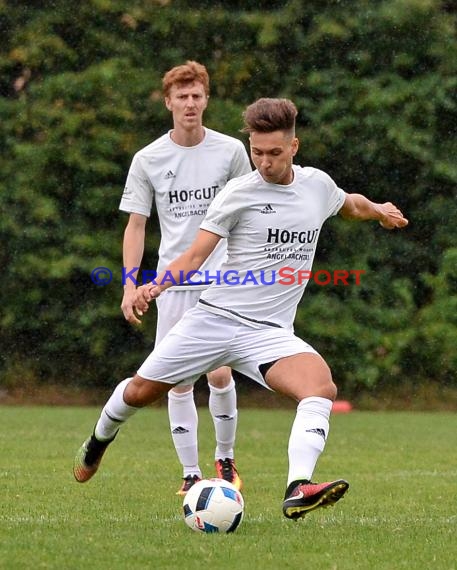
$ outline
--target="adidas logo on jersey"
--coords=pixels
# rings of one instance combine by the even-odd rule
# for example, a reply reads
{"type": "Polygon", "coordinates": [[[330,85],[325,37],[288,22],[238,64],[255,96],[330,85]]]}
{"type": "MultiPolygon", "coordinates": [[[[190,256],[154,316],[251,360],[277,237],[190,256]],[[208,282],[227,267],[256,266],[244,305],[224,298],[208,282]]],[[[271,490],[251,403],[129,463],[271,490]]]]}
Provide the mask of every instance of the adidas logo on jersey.
{"type": "Polygon", "coordinates": [[[166,179],[176,178],[175,177],[176,175],[170,170],[166,173],[165,178],[166,179]]]}
{"type": "Polygon", "coordinates": [[[264,208],[260,210],[260,213],[263,214],[269,214],[276,213],[276,209],[275,211],[271,205],[272,204],[266,204],[264,208]]]}

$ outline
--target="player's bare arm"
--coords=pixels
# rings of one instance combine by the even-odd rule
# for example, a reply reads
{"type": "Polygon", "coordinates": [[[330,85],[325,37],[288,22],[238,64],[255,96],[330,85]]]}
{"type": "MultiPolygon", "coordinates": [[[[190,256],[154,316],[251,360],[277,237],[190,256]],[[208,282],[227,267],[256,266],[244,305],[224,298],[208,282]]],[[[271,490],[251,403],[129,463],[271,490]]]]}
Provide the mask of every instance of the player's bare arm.
{"type": "Polygon", "coordinates": [[[339,213],[344,218],[350,220],[375,220],[379,221],[380,225],[386,229],[404,228],[409,222],[403,215],[399,208],[390,202],[381,204],[373,202],[361,194],[347,194],[345,201],[339,213]]]}
{"type": "Polygon", "coordinates": [[[200,229],[197,234],[195,239],[191,246],[180,256],[170,263],[166,269],[156,278],[155,283],[148,283],[137,288],[134,304],[137,314],[140,316],[148,310],[149,302],[157,297],[165,290],[174,284],[174,282],[178,283],[182,274],[186,275],[190,272],[199,269],[213,251],[222,238],[218,235],[208,231],[200,229]],[[173,276],[173,280],[167,278],[163,279],[166,276],[173,276]]]}
{"type": "MultiPolygon", "coordinates": [[[[145,230],[147,219],[144,215],[132,213],[129,217],[129,220],[125,229],[123,243],[123,262],[127,275],[135,267],[139,267],[141,263],[144,251],[145,230]]],[[[133,280],[127,279],[124,285],[124,292],[121,306],[125,319],[130,322],[136,324],[140,323],[134,312],[134,306],[136,295],[136,285],[133,280]]],[[[133,275],[137,276],[137,272],[133,275]]]]}

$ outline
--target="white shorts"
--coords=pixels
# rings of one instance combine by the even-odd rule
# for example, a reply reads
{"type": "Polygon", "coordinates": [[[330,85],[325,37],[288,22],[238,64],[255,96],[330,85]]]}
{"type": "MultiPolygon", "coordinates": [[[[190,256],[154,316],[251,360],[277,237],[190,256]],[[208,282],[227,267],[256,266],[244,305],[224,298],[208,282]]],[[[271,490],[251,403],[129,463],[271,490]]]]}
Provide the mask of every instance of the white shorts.
{"type": "Polygon", "coordinates": [[[168,290],[164,292],[156,299],[157,313],[157,320],[155,344],[156,346],[182,317],[186,311],[196,305],[202,292],[202,289],[186,289],[184,290],[168,290]]]}
{"type": "Polygon", "coordinates": [[[184,316],[155,348],[138,370],[138,375],[144,379],[155,380],[171,384],[190,385],[196,382],[201,375],[208,371],[226,365],[254,380],[266,388],[268,387],[259,369],[260,365],[269,363],[285,357],[300,353],[317,353],[310,345],[294,335],[293,331],[274,327],[255,328],[223,316],[211,313],[198,306],[188,310],[184,316]]]}

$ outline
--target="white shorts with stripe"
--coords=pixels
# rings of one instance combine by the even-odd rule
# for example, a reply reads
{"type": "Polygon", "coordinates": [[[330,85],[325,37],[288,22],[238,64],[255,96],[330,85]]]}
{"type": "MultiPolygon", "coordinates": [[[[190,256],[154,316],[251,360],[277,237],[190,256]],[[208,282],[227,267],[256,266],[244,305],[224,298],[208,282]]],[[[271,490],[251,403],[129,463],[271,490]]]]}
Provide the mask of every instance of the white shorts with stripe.
{"type": "Polygon", "coordinates": [[[291,330],[267,326],[255,328],[223,316],[211,313],[197,306],[190,309],[157,346],[141,366],[137,372],[140,377],[150,380],[155,380],[171,384],[189,385],[195,383],[204,372],[226,365],[256,381],[264,387],[268,388],[258,366],[300,353],[317,353],[311,346],[293,334],[291,330]]]}

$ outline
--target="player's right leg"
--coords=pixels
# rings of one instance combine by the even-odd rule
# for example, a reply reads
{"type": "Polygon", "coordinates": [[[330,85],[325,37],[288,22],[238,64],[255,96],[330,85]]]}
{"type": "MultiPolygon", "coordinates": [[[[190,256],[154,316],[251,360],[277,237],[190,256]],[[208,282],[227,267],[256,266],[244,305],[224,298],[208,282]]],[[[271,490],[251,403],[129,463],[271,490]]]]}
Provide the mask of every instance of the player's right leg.
{"type": "Polygon", "coordinates": [[[146,359],[133,379],[127,379],[119,384],[103,409],[93,434],[99,444],[91,454],[83,443],[75,459],[74,474],[77,481],[84,482],[91,478],[96,471],[107,446],[112,441],[120,426],[140,408],[156,401],[177,384],[184,385],[192,385],[205,371],[215,369],[224,364],[226,356],[224,347],[227,343],[227,337],[231,338],[237,333],[233,329],[235,325],[229,321],[225,326],[219,326],[215,315],[194,308],[189,310],[186,314],[146,359]]]}
{"type": "MultiPolygon", "coordinates": [[[[202,478],[202,473],[199,465],[198,450],[198,414],[194,399],[193,385],[172,387],[168,394],[168,411],[170,430],[173,443],[177,456],[182,468],[182,481],[176,493],[178,495],[185,495],[194,484],[202,478]]],[[[157,311],[156,347],[181,318],[185,312],[196,304],[199,297],[200,291],[190,290],[167,290],[156,300],[157,311]]]]}
{"type": "MultiPolygon", "coordinates": [[[[201,474],[198,464],[198,446],[197,431],[198,419],[192,391],[187,390],[203,372],[219,369],[227,356],[226,351],[227,344],[232,337],[236,335],[237,324],[233,320],[221,318],[198,307],[191,307],[159,344],[157,349],[162,353],[164,366],[153,371],[163,380],[170,381],[178,379],[179,383],[169,394],[169,416],[174,445],[183,469],[183,482],[177,494],[185,494],[201,474]]],[[[228,367],[223,367],[227,372],[222,397],[218,401],[220,405],[211,406],[212,412],[236,416],[236,403],[233,407],[234,384],[228,367]]],[[[233,447],[234,434],[229,434],[228,446],[233,447]]],[[[220,441],[224,443],[225,434],[220,441]]],[[[214,405],[214,393],[211,401],[214,405]]],[[[221,434],[216,429],[217,437],[221,434]]],[[[236,427],[232,421],[232,429],[236,427]]]]}
{"type": "Polygon", "coordinates": [[[102,458],[109,444],[114,440],[120,427],[141,408],[156,401],[170,389],[170,384],[146,380],[136,374],[133,379],[129,378],[119,383],[105,405],[96,424],[92,435],[86,439],[78,451],[74,460],[73,473],[76,481],[83,483],[89,480],[97,472],[102,458]]]}
{"type": "Polygon", "coordinates": [[[193,390],[193,386],[175,386],[168,394],[168,411],[171,435],[177,456],[182,466],[183,472],[182,482],[176,494],[181,496],[185,495],[192,486],[197,482],[202,479],[202,474],[198,462],[198,415],[194,399],[193,390]]]}

